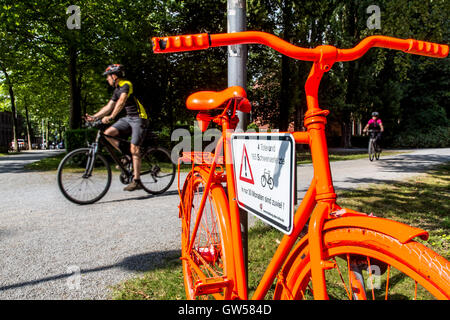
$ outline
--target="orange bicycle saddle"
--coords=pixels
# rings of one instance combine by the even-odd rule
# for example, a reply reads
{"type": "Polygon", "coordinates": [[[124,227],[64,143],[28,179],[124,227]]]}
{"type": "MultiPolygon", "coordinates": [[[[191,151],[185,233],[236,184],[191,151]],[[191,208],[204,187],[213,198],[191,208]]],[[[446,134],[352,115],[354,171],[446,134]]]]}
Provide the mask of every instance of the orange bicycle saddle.
{"type": "Polygon", "coordinates": [[[186,105],[188,109],[193,110],[210,110],[218,108],[223,106],[229,99],[236,98],[241,98],[245,100],[240,103],[240,109],[244,109],[243,112],[250,112],[246,109],[251,108],[250,104],[246,98],[246,92],[242,87],[238,86],[233,86],[220,91],[202,91],[196,92],[192,94],[187,98],[186,105]]]}

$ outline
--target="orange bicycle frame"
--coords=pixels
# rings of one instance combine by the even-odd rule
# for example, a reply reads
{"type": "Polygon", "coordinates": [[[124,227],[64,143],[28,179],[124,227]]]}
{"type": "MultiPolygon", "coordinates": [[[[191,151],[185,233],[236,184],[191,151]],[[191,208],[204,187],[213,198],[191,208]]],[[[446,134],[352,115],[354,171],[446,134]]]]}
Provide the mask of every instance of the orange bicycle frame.
{"type": "MultiPolygon", "coordinates": [[[[292,133],[297,144],[309,144],[314,171],[314,177],[308,190],[294,216],[294,225],[292,234],[284,236],[262,278],[254,294],[252,299],[263,299],[293,247],[302,230],[310,217],[308,230],[309,238],[312,281],[315,299],[327,299],[324,270],[333,267],[332,262],[325,261],[322,256],[322,233],[325,221],[331,218],[333,213],[341,209],[336,203],[336,195],[333,185],[325,133],[326,117],[330,111],[319,108],[318,93],[320,82],[325,72],[329,71],[335,62],[356,60],[362,56],[372,47],[380,47],[400,50],[409,53],[440,58],[447,57],[449,50],[449,46],[410,39],[406,40],[383,36],[371,36],[361,41],[356,47],[349,49],[339,49],[328,45],[324,45],[311,49],[297,47],[273,35],[262,32],[249,31],[243,32],[216,34],[203,34],[152,38],[154,52],[159,53],[198,50],[221,46],[256,43],[266,45],[289,57],[314,62],[305,85],[307,108],[304,121],[307,131],[292,133]]],[[[223,147],[225,160],[226,178],[228,190],[228,204],[223,204],[229,207],[232,239],[233,265],[229,276],[235,280],[233,292],[239,299],[247,299],[247,290],[240,228],[239,211],[236,196],[233,162],[231,157],[230,130],[235,128],[235,118],[229,119],[224,113],[213,120],[223,127],[223,135],[217,147],[223,147]]],[[[416,228],[407,227],[393,231],[401,237],[407,238],[412,235],[422,234],[416,228]]],[[[206,189],[210,187],[214,180],[215,164],[219,153],[216,148],[216,155],[208,173],[206,189]]],[[[356,217],[364,215],[345,208],[346,214],[356,217]]],[[[206,199],[207,189],[203,193],[202,205],[206,199]]],[[[392,228],[386,222],[383,228],[392,228]]],[[[372,228],[382,228],[377,225],[372,228]]]]}

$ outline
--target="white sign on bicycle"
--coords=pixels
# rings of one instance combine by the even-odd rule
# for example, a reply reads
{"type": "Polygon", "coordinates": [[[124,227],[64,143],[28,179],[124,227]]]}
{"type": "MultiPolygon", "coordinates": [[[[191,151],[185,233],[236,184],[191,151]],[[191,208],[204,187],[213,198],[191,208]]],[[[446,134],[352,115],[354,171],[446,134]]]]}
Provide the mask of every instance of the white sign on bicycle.
{"type": "Polygon", "coordinates": [[[279,230],[287,234],[291,234],[293,226],[294,192],[295,141],[291,134],[279,133],[269,133],[265,134],[255,133],[236,133],[231,136],[234,170],[238,205],[279,230]]]}

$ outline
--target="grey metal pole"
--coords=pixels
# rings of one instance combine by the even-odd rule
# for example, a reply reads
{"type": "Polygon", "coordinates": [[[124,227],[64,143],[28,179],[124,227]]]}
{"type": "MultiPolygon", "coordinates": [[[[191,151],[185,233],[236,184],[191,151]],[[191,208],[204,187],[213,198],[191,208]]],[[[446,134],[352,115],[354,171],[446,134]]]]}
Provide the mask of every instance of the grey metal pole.
{"type": "MultiPolygon", "coordinates": [[[[246,89],[247,75],[247,70],[246,66],[247,60],[247,45],[233,45],[228,47],[228,86],[238,85],[246,89]]],[[[228,0],[227,23],[228,21],[227,32],[230,33],[244,31],[246,30],[246,0],[228,0]]],[[[240,120],[238,128],[245,130],[248,122],[246,114],[239,111],[238,116],[240,120]]]]}
{"type": "MultiPolygon", "coordinates": [[[[247,60],[247,45],[235,45],[231,46],[228,46],[228,86],[240,86],[246,90],[247,76],[247,70],[246,66],[247,60]]],[[[230,33],[244,31],[246,30],[246,0],[227,0],[227,32],[230,33]]],[[[248,213],[244,210],[240,209],[240,218],[244,259],[245,260],[247,285],[248,285],[248,213]]],[[[246,131],[249,119],[247,114],[239,111],[237,113],[239,120],[239,122],[236,129],[241,132],[246,131]]]]}

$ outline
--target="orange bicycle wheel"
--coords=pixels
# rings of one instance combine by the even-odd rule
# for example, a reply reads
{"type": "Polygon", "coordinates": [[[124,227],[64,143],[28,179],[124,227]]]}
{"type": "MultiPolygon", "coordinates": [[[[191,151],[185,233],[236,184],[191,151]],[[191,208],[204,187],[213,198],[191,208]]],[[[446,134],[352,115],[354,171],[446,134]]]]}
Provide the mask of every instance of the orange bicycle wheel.
{"type": "MultiPolygon", "coordinates": [[[[450,299],[450,263],[430,249],[415,241],[411,241],[403,244],[391,237],[374,231],[353,227],[348,227],[325,231],[324,236],[323,256],[329,261],[334,263],[334,267],[325,271],[327,291],[330,299],[450,299]],[[358,282],[351,268],[358,264],[363,278],[358,282]]],[[[280,274],[274,295],[274,299],[313,299],[313,291],[311,277],[308,238],[306,235],[297,245],[280,274]]]]}
{"type": "Polygon", "coordinates": [[[227,280],[228,263],[231,252],[228,233],[229,227],[228,203],[224,189],[220,184],[212,184],[203,210],[200,214],[200,222],[192,248],[189,252],[189,246],[197,219],[198,212],[206,182],[197,172],[188,176],[183,189],[182,236],[182,261],[186,295],[188,299],[206,299],[210,298],[221,299],[229,299],[231,292],[230,288],[231,282],[227,280]]]}

